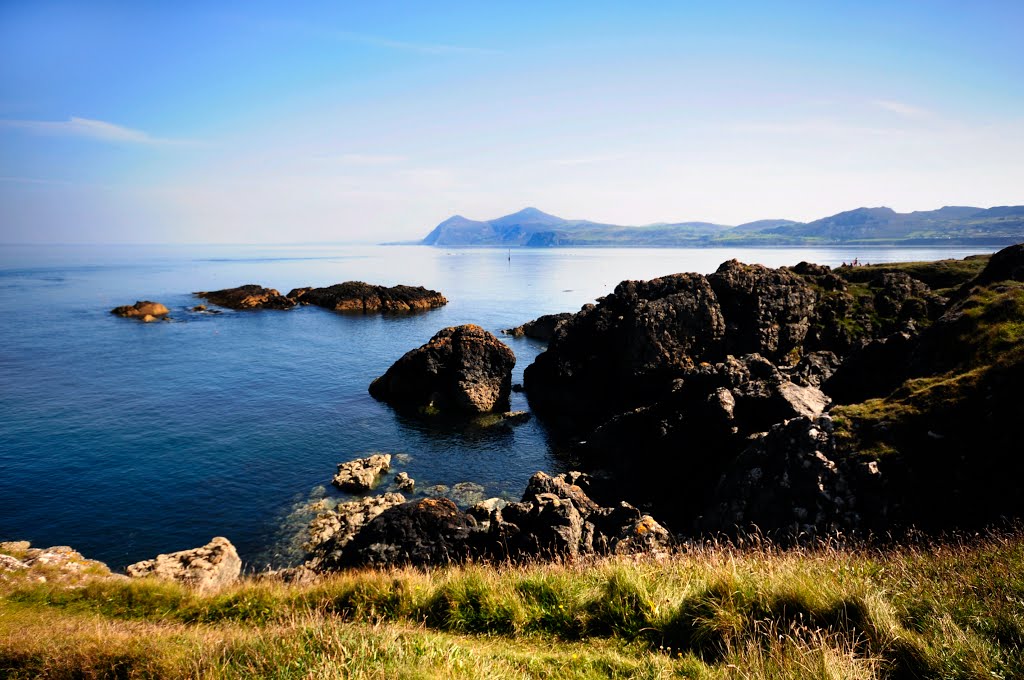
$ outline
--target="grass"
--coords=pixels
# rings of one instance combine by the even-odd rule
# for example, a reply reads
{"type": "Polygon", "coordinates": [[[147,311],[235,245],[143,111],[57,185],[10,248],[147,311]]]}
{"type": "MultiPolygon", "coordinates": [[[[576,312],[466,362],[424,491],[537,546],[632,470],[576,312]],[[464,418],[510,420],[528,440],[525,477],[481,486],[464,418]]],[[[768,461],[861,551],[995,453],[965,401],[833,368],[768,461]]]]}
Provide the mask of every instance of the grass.
{"type": "Polygon", "coordinates": [[[852,283],[868,283],[875,280],[880,280],[883,273],[904,273],[923,282],[940,294],[946,295],[978,275],[988,263],[989,256],[975,256],[963,259],[952,259],[924,262],[909,262],[837,267],[835,273],[852,283]]]}
{"type": "Polygon", "coordinates": [[[412,569],[340,572],[312,585],[291,585],[272,579],[251,579],[215,595],[201,595],[166,582],[97,580],[75,588],[23,579],[0,585],[0,677],[368,677],[549,677],[554,678],[651,677],[733,678],[1020,677],[1024,674],[1024,532],[1016,532],[892,549],[842,548],[826,544],[786,551],[769,546],[696,545],[663,560],[610,560],[585,563],[456,567],[425,572],[412,569]]]}

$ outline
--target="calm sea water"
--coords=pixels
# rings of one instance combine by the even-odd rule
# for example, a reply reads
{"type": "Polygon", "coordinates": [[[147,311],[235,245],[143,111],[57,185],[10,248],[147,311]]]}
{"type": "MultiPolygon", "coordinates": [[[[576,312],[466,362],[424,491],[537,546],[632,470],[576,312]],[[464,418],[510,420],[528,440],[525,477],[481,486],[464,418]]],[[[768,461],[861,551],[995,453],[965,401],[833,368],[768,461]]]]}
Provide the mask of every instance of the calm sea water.
{"type": "MultiPolygon", "coordinates": [[[[376,451],[404,454],[394,467],[416,478],[418,489],[470,481],[483,486],[483,495],[518,496],[534,470],[563,470],[537,420],[512,428],[450,427],[408,420],[368,396],[367,385],[401,356],[445,326],[473,322],[495,333],[545,313],[572,311],[613,289],[619,281],[686,271],[710,272],[728,258],[780,267],[804,260],[833,265],[856,258],[868,262],[964,257],[975,250],[926,248],[738,249],[517,249],[440,249],[424,247],[257,246],[1,246],[0,251],[0,540],[27,539],[38,545],[68,544],[115,567],[166,552],[197,546],[220,534],[231,538],[250,567],[293,561],[311,498],[344,496],[329,486],[336,463],[376,451]],[[422,285],[442,291],[451,303],[440,310],[409,316],[345,316],[318,308],[197,315],[185,311],[198,302],[189,293],[255,282],[285,291],[301,285],[323,286],[347,280],[422,285]],[[172,309],[173,323],[144,324],[111,316],[109,309],[141,299],[159,300],[172,309]]],[[[505,339],[517,355],[514,382],[543,346],[527,339],[505,339]]],[[[524,396],[514,393],[512,409],[528,409],[524,396]]]]}

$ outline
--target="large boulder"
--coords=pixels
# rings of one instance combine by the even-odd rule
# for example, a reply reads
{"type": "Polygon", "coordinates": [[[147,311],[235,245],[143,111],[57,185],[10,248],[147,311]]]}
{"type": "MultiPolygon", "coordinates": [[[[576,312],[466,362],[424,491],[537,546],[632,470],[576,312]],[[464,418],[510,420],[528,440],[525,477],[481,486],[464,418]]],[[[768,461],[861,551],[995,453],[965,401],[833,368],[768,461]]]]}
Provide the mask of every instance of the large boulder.
{"type": "Polygon", "coordinates": [[[161,319],[165,317],[170,313],[168,308],[164,305],[158,302],[148,301],[138,301],[133,305],[120,306],[111,310],[111,313],[123,318],[133,318],[138,319],[144,322],[149,322],[161,319]]]}
{"type": "Polygon", "coordinates": [[[153,559],[139,562],[126,567],[126,573],[133,578],[151,577],[179,582],[201,591],[210,591],[234,583],[238,579],[242,564],[235,548],[227,538],[215,537],[206,545],[201,547],[168,554],[162,554],[153,559]]]}
{"type": "Polygon", "coordinates": [[[194,292],[195,296],[205,299],[209,302],[219,306],[237,310],[270,309],[289,309],[295,306],[295,301],[279,293],[276,289],[266,288],[256,284],[248,284],[237,287],[212,291],[194,292]]]}
{"type": "Polygon", "coordinates": [[[391,454],[374,454],[370,456],[338,464],[338,469],[332,481],[333,485],[343,491],[358,493],[370,490],[376,482],[379,476],[390,469],[391,454]]]}
{"type": "Polygon", "coordinates": [[[348,544],[341,554],[339,563],[343,566],[441,565],[465,560],[471,555],[470,532],[476,523],[447,498],[428,498],[392,507],[381,513],[362,528],[348,544]]]}
{"type": "Polygon", "coordinates": [[[447,304],[447,300],[440,292],[420,287],[401,285],[390,287],[369,284],[359,281],[351,281],[320,288],[297,288],[288,293],[288,297],[302,304],[310,304],[341,312],[403,312],[429,310],[447,304]]]}
{"type": "Polygon", "coordinates": [[[397,407],[411,408],[432,413],[470,415],[508,409],[511,388],[511,372],[516,360],[513,352],[493,335],[476,325],[465,325],[442,329],[428,343],[407,353],[390,367],[386,373],[372,382],[368,390],[373,397],[397,407]]]}

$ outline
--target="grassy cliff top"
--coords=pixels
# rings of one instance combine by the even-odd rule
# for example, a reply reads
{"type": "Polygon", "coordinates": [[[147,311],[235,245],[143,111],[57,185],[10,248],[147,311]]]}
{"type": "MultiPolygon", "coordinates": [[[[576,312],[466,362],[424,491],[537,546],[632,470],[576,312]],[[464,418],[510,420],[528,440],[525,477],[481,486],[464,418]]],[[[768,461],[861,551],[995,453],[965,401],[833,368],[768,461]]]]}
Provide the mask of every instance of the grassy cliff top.
{"type": "Polygon", "coordinates": [[[677,676],[706,678],[1022,677],[1024,667],[1024,531],[884,550],[819,546],[783,551],[764,545],[742,548],[703,544],[659,560],[614,559],[581,564],[514,566],[466,566],[424,572],[412,570],[342,572],[310,585],[285,584],[273,578],[251,579],[217,594],[199,595],[167,582],[96,579],[76,588],[37,580],[41,574],[24,574],[0,584],[0,675],[7,677],[266,677],[287,678],[366,677],[572,678],[677,676]]]}

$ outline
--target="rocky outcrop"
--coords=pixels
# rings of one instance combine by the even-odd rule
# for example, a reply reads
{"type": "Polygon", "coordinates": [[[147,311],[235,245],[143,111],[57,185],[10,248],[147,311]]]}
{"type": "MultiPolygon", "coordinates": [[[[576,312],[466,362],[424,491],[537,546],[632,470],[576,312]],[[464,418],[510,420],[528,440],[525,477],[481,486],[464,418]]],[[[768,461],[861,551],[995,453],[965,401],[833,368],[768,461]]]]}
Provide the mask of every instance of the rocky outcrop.
{"type": "Polygon", "coordinates": [[[276,289],[266,288],[256,284],[247,284],[242,286],[214,291],[206,291],[194,292],[195,296],[205,299],[212,304],[231,309],[238,310],[273,309],[289,309],[295,306],[295,301],[288,297],[281,295],[276,289]]]}
{"type": "Polygon", "coordinates": [[[816,293],[802,277],[791,272],[729,261],[713,275],[679,274],[645,282],[625,281],[595,306],[586,307],[563,324],[545,351],[525,371],[525,385],[531,405],[551,419],[567,420],[570,428],[586,430],[619,413],[660,400],[672,389],[673,382],[701,363],[722,361],[728,354],[759,353],[772,361],[784,360],[798,348],[808,331],[816,293]]]}
{"type": "Polygon", "coordinates": [[[330,512],[319,516],[312,526],[314,539],[308,567],[320,572],[351,566],[441,565],[471,559],[495,560],[570,559],[586,554],[653,552],[667,550],[673,538],[663,526],[628,503],[621,502],[604,508],[586,494],[591,479],[578,471],[552,477],[540,471],[530,479],[521,501],[513,504],[497,498],[479,501],[465,513],[449,498],[434,497],[408,503],[395,502],[397,494],[365,500],[352,511],[357,520],[345,523],[330,512]]]}
{"type": "Polygon", "coordinates": [[[310,304],[341,312],[407,312],[433,309],[447,304],[447,300],[440,292],[420,287],[401,285],[390,287],[369,284],[358,281],[350,281],[322,288],[297,288],[288,293],[288,297],[302,304],[310,304]]]}
{"type": "Polygon", "coordinates": [[[111,310],[111,313],[123,318],[133,318],[147,323],[165,318],[170,312],[166,306],[158,302],[146,301],[137,301],[134,305],[120,306],[111,310]]]}
{"type": "Polygon", "coordinates": [[[727,470],[715,490],[714,500],[699,525],[709,531],[731,530],[756,530],[797,537],[865,527],[865,512],[873,525],[881,525],[887,505],[881,501],[884,463],[865,457],[851,457],[836,451],[832,418],[825,415],[814,418],[801,417],[776,425],[768,432],[758,436],[727,470]]]}
{"type": "Polygon", "coordinates": [[[501,333],[515,337],[527,337],[545,342],[549,341],[561,326],[573,316],[571,313],[560,313],[558,314],[542,315],[536,319],[516,327],[503,330],[501,333]]]}
{"type": "Polygon", "coordinates": [[[513,351],[489,333],[475,324],[444,328],[433,336],[428,343],[407,353],[369,386],[369,392],[375,398],[400,408],[414,409],[426,413],[468,415],[507,410],[511,388],[511,372],[516,360],[513,351]]]}
{"type": "Polygon", "coordinates": [[[310,539],[305,547],[311,556],[305,566],[316,571],[326,571],[338,566],[341,562],[342,551],[359,531],[370,521],[386,510],[405,503],[407,498],[395,492],[382,495],[339,504],[332,510],[319,514],[309,527],[310,539]]]}
{"type": "Polygon", "coordinates": [[[90,579],[124,579],[123,575],[112,574],[107,565],[101,562],[85,558],[81,553],[68,546],[54,546],[46,548],[32,548],[28,541],[0,542],[0,582],[18,579],[39,583],[44,582],[66,585],[79,585],[90,579]]]}
{"type": "Polygon", "coordinates": [[[162,554],[153,559],[139,562],[126,567],[127,576],[134,578],[152,577],[160,579],[176,581],[201,591],[210,591],[233,583],[237,580],[241,570],[241,561],[235,548],[227,538],[215,537],[206,545],[201,547],[168,554],[162,554]]]}
{"type": "Polygon", "coordinates": [[[473,521],[450,500],[445,498],[428,498],[396,506],[380,514],[360,530],[341,553],[338,566],[391,566],[408,564],[417,566],[442,565],[466,560],[471,554],[470,532],[473,527],[473,521]]]}
{"type": "Polygon", "coordinates": [[[332,481],[333,485],[343,491],[354,493],[360,493],[370,490],[375,484],[379,476],[390,470],[391,454],[374,454],[370,456],[338,464],[337,472],[332,481]]]}

